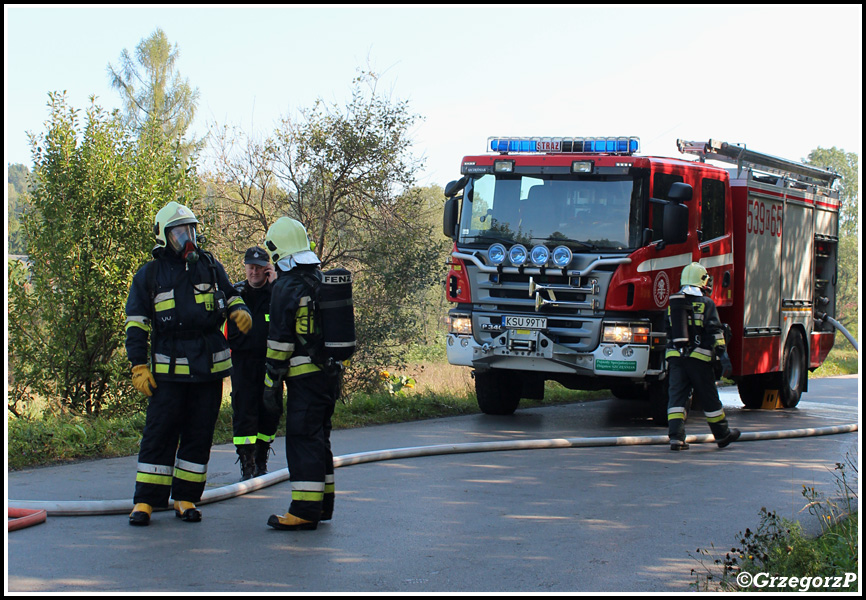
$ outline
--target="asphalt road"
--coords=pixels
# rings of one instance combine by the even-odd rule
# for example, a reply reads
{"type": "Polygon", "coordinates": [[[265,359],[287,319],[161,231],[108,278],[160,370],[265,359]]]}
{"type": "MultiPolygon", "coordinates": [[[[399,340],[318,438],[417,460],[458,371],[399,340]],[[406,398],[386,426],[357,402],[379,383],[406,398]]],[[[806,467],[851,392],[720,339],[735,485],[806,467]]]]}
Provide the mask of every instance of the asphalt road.
{"type": "MultiPolygon", "coordinates": [[[[265,525],[269,514],[285,512],[291,497],[288,482],[204,506],[202,523],[183,523],[169,511],[155,513],[149,528],[129,527],[126,515],[49,517],[45,523],[7,533],[7,592],[138,592],[425,593],[448,592],[687,592],[700,565],[693,557],[698,548],[729,548],[746,527],[756,528],[762,506],[815,529],[801,493],[804,483],[830,496],[836,492],[832,467],[849,453],[857,460],[859,432],[836,435],[742,442],[720,451],[713,443],[693,444],[688,452],[672,453],[666,445],[563,448],[459,454],[410,458],[341,467],[336,472],[337,501],[334,520],[313,531],[281,532],[265,525]]],[[[406,447],[501,440],[660,435],[664,431],[651,426],[641,406],[612,399],[522,410],[510,417],[468,416],[333,432],[334,455],[406,447]]],[[[7,475],[7,500],[114,500],[132,497],[136,456],[14,472],[7,475]]],[[[731,423],[745,432],[789,430],[859,422],[859,377],[814,379],[798,408],[775,411],[746,411],[730,387],[721,395],[731,423]]],[[[234,446],[216,446],[211,455],[208,487],[215,488],[237,482],[234,446]]],[[[701,414],[691,414],[686,433],[700,436],[709,432],[701,414]]],[[[285,467],[283,439],[278,439],[271,470],[285,467]]]]}

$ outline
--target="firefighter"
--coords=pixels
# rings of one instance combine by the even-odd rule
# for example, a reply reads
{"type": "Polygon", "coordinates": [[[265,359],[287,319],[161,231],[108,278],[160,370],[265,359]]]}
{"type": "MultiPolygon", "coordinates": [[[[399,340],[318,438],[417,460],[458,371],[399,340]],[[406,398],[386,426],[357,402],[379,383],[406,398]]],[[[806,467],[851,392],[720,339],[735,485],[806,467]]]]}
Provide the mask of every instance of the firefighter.
{"type": "Polygon", "coordinates": [[[172,496],[176,516],[187,522],[200,522],[202,513],[195,506],[203,492],[215,424],[221,403],[223,378],[230,374],[232,365],[228,344],[221,330],[227,315],[244,334],[249,331],[253,320],[241,297],[235,290],[220,263],[197,245],[196,232],[197,218],[187,207],[171,201],[156,214],[154,226],[156,245],[152,252],[154,259],[139,269],[133,279],[126,305],[126,351],[132,367],[132,381],[137,390],[149,397],[145,427],[140,447],[133,510],[129,517],[130,525],[148,526],[153,507],[165,508],[172,496]]]}
{"type": "Polygon", "coordinates": [[[317,528],[318,522],[332,519],[334,500],[334,468],[330,441],[331,421],[337,394],[338,376],[326,367],[313,362],[312,349],[322,344],[320,326],[316,319],[313,300],[322,281],[319,258],[312,251],[305,227],[293,218],[281,217],[268,230],[265,243],[276,267],[278,277],[272,289],[271,314],[267,350],[264,401],[273,413],[282,409],[284,380],[286,387],[286,452],[293,499],[285,515],[270,515],[268,525],[279,530],[311,530],[317,528]]]}
{"type": "Polygon", "coordinates": [[[261,405],[264,391],[265,359],[266,354],[272,281],[277,277],[266,251],[259,247],[252,247],[246,250],[244,257],[245,279],[234,286],[253,316],[253,325],[249,335],[242,335],[234,323],[227,323],[227,335],[232,352],[233,371],[232,376],[233,441],[236,446],[241,473],[241,481],[266,474],[268,456],[278,425],[280,415],[267,412],[261,405]]]}
{"type": "Polygon", "coordinates": [[[685,441],[685,428],[686,408],[690,394],[694,393],[694,398],[704,412],[709,426],[719,447],[724,448],[741,437],[739,429],[730,429],[715,385],[716,379],[712,364],[715,353],[719,355],[723,366],[722,375],[727,376],[731,371],[731,363],[726,353],[723,329],[714,302],[702,292],[709,288],[710,279],[706,269],[696,261],[684,268],[681,277],[681,290],[670,297],[666,320],[667,338],[666,358],[669,366],[669,391],[668,416],[670,447],[673,451],[686,450],[689,446],[685,441]]]}

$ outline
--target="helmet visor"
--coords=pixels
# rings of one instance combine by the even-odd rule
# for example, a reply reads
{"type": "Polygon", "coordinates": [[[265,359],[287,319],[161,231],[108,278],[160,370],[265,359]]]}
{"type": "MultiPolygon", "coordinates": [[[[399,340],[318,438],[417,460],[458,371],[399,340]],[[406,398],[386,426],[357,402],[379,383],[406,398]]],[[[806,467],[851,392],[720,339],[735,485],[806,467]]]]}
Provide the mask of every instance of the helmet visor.
{"type": "Polygon", "coordinates": [[[183,254],[186,248],[189,243],[194,249],[196,246],[195,224],[184,224],[173,227],[167,231],[166,235],[169,245],[173,251],[179,255],[183,254]]]}

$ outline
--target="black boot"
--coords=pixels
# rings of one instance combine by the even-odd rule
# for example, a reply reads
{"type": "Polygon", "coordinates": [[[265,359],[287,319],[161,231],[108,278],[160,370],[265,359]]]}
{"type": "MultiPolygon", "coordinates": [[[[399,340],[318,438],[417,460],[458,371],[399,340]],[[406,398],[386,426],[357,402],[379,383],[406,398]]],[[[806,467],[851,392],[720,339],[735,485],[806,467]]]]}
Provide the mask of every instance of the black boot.
{"type": "Polygon", "coordinates": [[[738,440],[741,434],[740,429],[731,429],[725,436],[720,439],[716,439],[719,448],[724,448],[734,442],[738,440]]]}
{"type": "Polygon", "coordinates": [[[246,481],[256,476],[255,471],[256,470],[255,457],[256,450],[255,446],[249,445],[237,446],[238,460],[235,462],[240,462],[241,476],[241,481],[246,481]]]}
{"type": "Polygon", "coordinates": [[[269,452],[271,451],[271,445],[269,442],[265,442],[261,440],[257,440],[255,447],[255,467],[254,476],[257,477],[268,473],[267,466],[269,452]]]}

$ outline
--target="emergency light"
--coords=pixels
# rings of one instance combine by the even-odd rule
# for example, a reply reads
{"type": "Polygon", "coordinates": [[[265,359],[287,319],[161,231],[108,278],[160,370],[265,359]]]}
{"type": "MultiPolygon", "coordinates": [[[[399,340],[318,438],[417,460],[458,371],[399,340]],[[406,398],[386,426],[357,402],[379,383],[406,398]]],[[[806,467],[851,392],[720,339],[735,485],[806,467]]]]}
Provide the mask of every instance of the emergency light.
{"type": "Polygon", "coordinates": [[[594,138],[572,137],[530,137],[526,138],[494,137],[488,138],[488,148],[494,152],[517,152],[532,153],[537,152],[560,153],[598,153],[631,154],[639,151],[639,137],[602,137],[594,138]]]}

